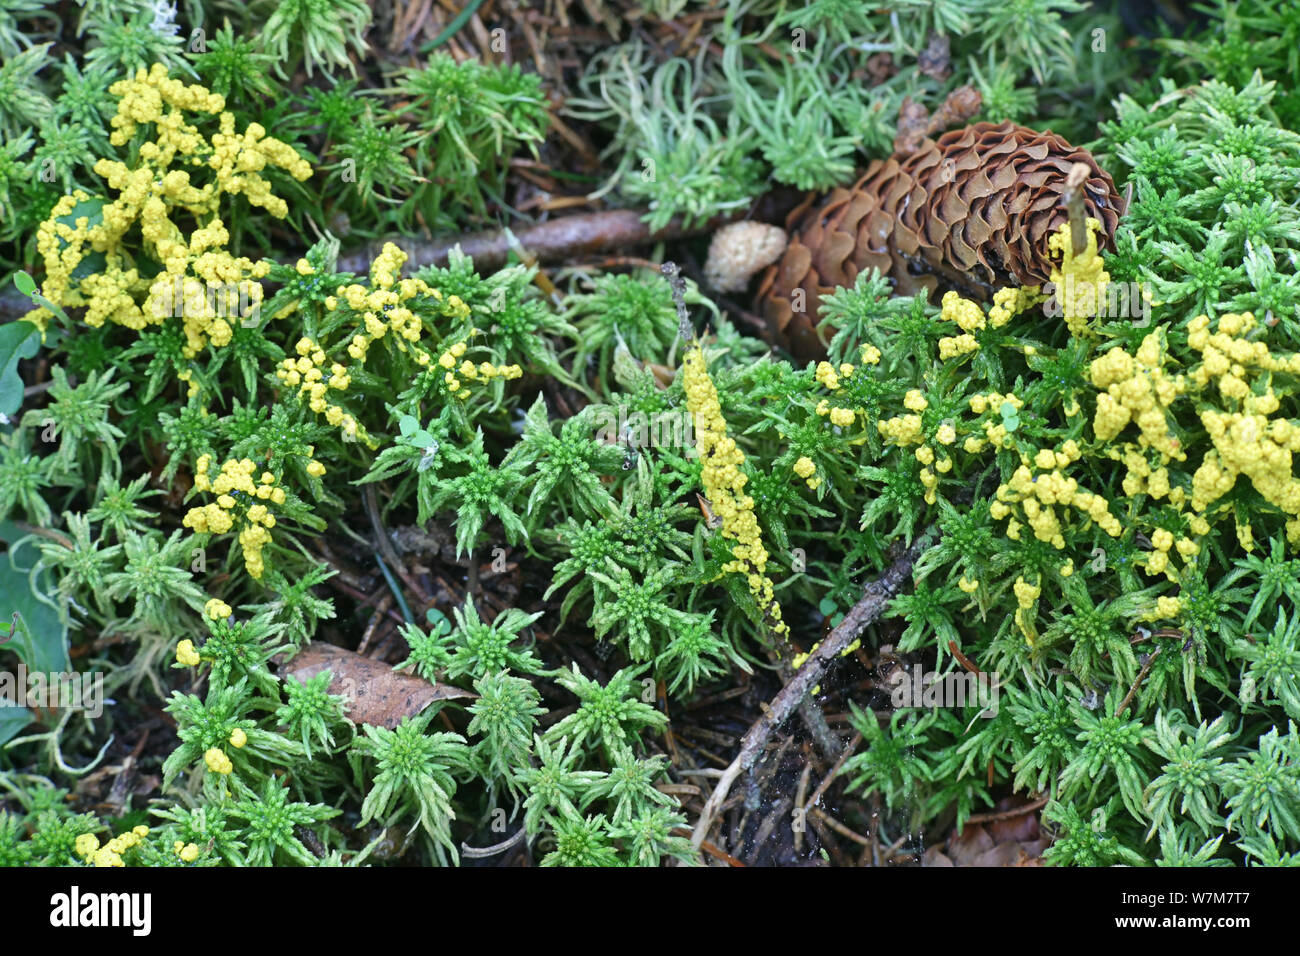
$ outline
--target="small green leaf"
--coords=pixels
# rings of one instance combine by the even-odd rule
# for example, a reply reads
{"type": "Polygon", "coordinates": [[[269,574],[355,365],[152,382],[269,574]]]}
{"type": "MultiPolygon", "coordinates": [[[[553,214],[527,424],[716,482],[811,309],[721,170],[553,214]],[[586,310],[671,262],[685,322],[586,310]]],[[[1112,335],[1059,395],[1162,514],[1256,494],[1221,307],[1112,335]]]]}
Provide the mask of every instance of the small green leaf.
{"type": "Polygon", "coordinates": [[[30,710],[0,701],[0,747],[12,739],[32,721],[33,716],[30,710]]]}
{"type": "MultiPolygon", "coordinates": [[[[16,550],[11,543],[22,536],[22,532],[10,522],[0,522],[0,539],[10,543],[9,551],[0,555],[0,612],[12,626],[9,640],[0,646],[0,653],[13,651],[31,672],[58,673],[71,671],[68,647],[66,606],[62,611],[45,594],[35,592],[34,587],[47,591],[51,584],[48,574],[33,575],[27,563],[35,558],[35,548],[28,543],[16,550]]],[[[30,710],[0,701],[0,746],[13,738],[34,719],[30,710]]]]}
{"type": "Polygon", "coordinates": [[[52,599],[53,583],[48,572],[32,574],[36,559],[35,545],[25,543],[15,548],[13,543],[23,536],[23,532],[10,522],[0,522],[0,539],[9,543],[9,551],[0,555],[0,614],[7,618],[17,611],[19,618],[10,640],[0,647],[0,652],[13,651],[32,672],[65,672],[70,670],[66,600],[52,599]]]}
{"type": "Polygon", "coordinates": [[[17,364],[20,359],[34,356],[41,345],[40,329],[32,323],[20,320],[0,326],[0,413],[11,417],[22,404],[24,385],[17,372],[17,364]]]}
{"type": "Polygon", "coordinates": [[[20,270],[13,277],[14,284],[22,294],[32,297],[36,290],[36,284],[30,275],[24,271],[20,270]]]}
{"type": "Polygon", "coordinates": [[[25,295],[29,296],[38,307],[42,307],[66,321],[70,321],[63,309],[41,294],[31,276],[24,271],[19,270],[13,277],[15,287],[25,295]]]}

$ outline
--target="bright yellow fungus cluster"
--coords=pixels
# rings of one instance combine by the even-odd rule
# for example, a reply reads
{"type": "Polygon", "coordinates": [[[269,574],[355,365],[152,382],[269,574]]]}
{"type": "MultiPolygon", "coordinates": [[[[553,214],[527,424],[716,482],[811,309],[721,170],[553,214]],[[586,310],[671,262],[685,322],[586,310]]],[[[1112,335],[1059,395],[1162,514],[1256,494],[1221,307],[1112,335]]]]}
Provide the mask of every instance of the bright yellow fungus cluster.
{"type": "MultiPolygon", "coordinates": [[[[814,379],[829,391],[834,392],[841,390],[845,382],[853,377],[857,370],[852,363],[843,363],[836,367],[823,360],[815,368],[814,379]]],[[[827,419],[834,425],[841,428],[849,428],[855,424],[858,414],[866,415],[864,410],[842,405],[835,405],[828,399],[822,399],[815,408],[816,414],[827,419]]],[[[870,366],[878,365],[881,358],[881,352],[875,345],[866,344],[861,347],[862,364],[870,366]]],[[[820,483],[820,479],[814,480],[802,474],[809,482],[809,487],[816,488],[820,483]]]]}
{"type": "Polygon", "coordinates": [[[220,599],[213,598],[206,602],[205,607],[205,616],[213,620],[224,620],[230,617],[233,612],[230,606],[220,599]]]}
{"type": "Polygon", "coordinates": [[[939,356],[942,361],[948,361],[976,351],[981,347],[973,335],[966,333],[956,336],[944,336],[939,341],[939,356]]]}
{"type": "Polygon", "coordinates": [[[877,423],[877,427],[882,436],[889,442],[902,446],[918,444],[924,440],[923,423],[920,414],[908,414],[882,420],[877,423]]]}
{"type": "Polygon", "coordinates": [[[1154,609],[1144,617],[1151,621],[1176,618],[1182,613],[1182,602],[1180,598],[1175,596],[1159,596],[1156,601],[1154,609]]]}
{"type": "MultiPolygon", "coordinates": [[[[326,309],[336,311],[341,297],[360,318],[359,326],[352,336],[348,349],[349,355],[358,362],[364,362],[371,344],[392,334],[391,341],[399,351],[411,351],[414,361],[426,366],[431,359],[426,351],[414,347],[422,338],[423,322],[409,304],[417,296],[427,296],[441,302],[443,297],[440,292],[419,278],[399,278],[400,272],[407,259],[407,254],[392,242],[386,244],[371,265],[369,286],[358,283],[338,287],[337,294],[326,299],[326,309]]],[[[455,296],[447,301],[448,313],[462,319],[469,314],[468,307],[455,296]]]]}
{"type": "Polygon", "coordinates": [[[1016,622],[1031,647],[1035,642],[1037,634],[1034,624],[1035,615],[1031,613],[1042,591],[1041,584],[1032,584],[1026,581],[1023,576],[1018,576],[1012,588],[1017,600],[1016,622]]]}
{"type": "Polygon", "coordinates": [[[470,392],[466,384],[472,382],[482,384],[496,378],[511,380],[522,377],[522,368],[518,365],[505,365],[497,366],[485,361],[477,365],[464,357],[468,344],[462,341],[453,344],[438,357],[438,365],[447,370],[444,374],[443,381],[450,393],[461,399],[469,397],[470,392]]]}
{"type": "MultiPolygon", "coordinates": [[[[1026,527],[1038,539],[1061,551],[1067,547],[1066,526],[1073,516],[1096,525],[1113,538],[1124,530],[1104,497],[1081,487],[1069,473],[1084,454],[1077,441],[1068,439],[1058,447],[1021,451],[1021,464],[996,491],[989,513],[996,520],[1007,520],[1006,535],[1019,541],[1026,527]]],[[[1103,356],[1093,368],[1094,381],[1103,392],[1098,414],[1098,438],[1113,438],[1131,421],[1141,420],[1144,427],[1142,448],[1158,446],[1172,455],[1178,443],[1152,412],[1160,413],[1177,394],[1177,386],[1162,373],[1163,346],[1157,336],[1135,361],[1129,356],[1103,356]]],[[[1062,258],[1050,276],[1071,333],[1082,334],[1103,300],[1109,279],[1097,249],[1098,221],[1089,221],[1085,252],[1075,256],[1068,224],[1051,237],[1048,247],[1062,258]]],[[[1013,317],[1045,299],[1038,286],[997,290],[987,312],[977,303],[950,291],[941,300],[940,320],[954,324],[961,333],[940,339],[938,356],[942,362],[970,354],[980,347],[977,333],[1006,326],[1013,317]]],[[[922,415],[928,408],[924,395],[913,389],[903,398],[906,413],[880,421],[877,428],[886,440],[902,447],[914,447],[927,502],[934,504],[939,477],[954,467],[950,449],[958,440],[958,423],[944,422],[928,441],[922,415]]],[[[1013,393],[987,392],[969,397],[970,411],[983,419],[960,445],[966,454],[1024,448],[1017,435],[1023,400],[1013,393]]],[[[1035,641],[1034,611],[1044,586],[1020,576],[1012,586],[1017,602],[1016,623],[1030,645],[1035,641]]],[[[981,587],[977,577],[963,575],[956,584],[963,593],[974,594],[981,587]]],[[[1056,568],[1061,577],[1074,574],[1074,561],[1067,557],[1056,568]]],[[[1161,614],[1177,613],[1178,600],[1172,597],[1157,607],[1161,614]]],[[[1024,346],[1025,355],[1035,354],[1033,346],[1024,346]]],[[[1067,414],[1078,414],[1077,402],[1067,414]]]]}
{"type": "Polygon", "coordinates": [[[83,834],[77,837],[74,846],[75,852],[87,862],[97,867],[124,867],[123,854],[141,843],[151,830],[147,826],[139,825],[129,831],[111,839],[101,847],[98,838],[92,834],[83,834]]]}
{"type": "Polygon", "coordinates": [[[1014,316],[1042,299],[1036,287],[1023,288],[1012,288],[996,291],[987,318],[979,303],[963,298],[954,291],[946,292],[941,301],[940,320],[947,322],[952,322],[962,330],[960,335],[942,337],[939,341],[940,360],[947,361],[979,350],[980,344],[973,333],[989,328],[999,328],[1007,324],[1014,316]]]}
{"type": "Polygon", "coordinates": [[[952,470],[953,462],[948,449],[958,439],[954,424],[945,422],[936,429],[931,440],[927,443],[921,414],[930,406],[919,389],[911,389],[904,395],[903,406],[910,413],[877,421],[877,429],[887,442],[903,447],[915,445],[914,456],[921,466],[918,476],[925,490],[924,500],[929,504],[935,504],[939,476],[952,470]]]}
{"type": "MultiPolygon", "coordinates": [[[[796,671],[801,668],[811,656],[817,652],[823,641],[815,641],[808,650],[794,655],[791,660],[791,667],[796,671]]],[[[861,648],[861,639],[857,638],[850,642],[839,654],[842,659],[849,656],[861,648]]],[[[815,695],[820,693],[820,685],[812,687],[812,693],[815,695]]]]}
{"type": "MultiPolygon", "coordinates": [[[[436,301],[440,314],[457,320],[468,318],[471,309],[456,295],[445,297],[422,279],[399,276],[408,256],[396,244],[389,242],[371,264],[369,282],[340,285],[324,302],[327,312],[349,311],[357,318],[346,344],[349,359],[358,366],[365,364],[373,344],[383,340],[424,368],[441,368],[441,382],[449,395],[462,399],[470,397],[469,383],[481,384],[496,378],[515,379],[522,377],[521,366],[473,362],[466,358],[467,344],[462,341],[445,348],[436,358],[422,343],[425,324],[415,307],[420,299],[436,301]]],[[[336,401],[330,401],[330,394],[346,392],[351,383],[352,370],[328,357],[328,348],[306,336],[296,344],[297,358],[285,358],[276,373],[282,384],[298,390],[298,395],[316,414],[323,415],[329,424],[340,429],[345,439],[373,443],[363,426],[336,401]]],[[[304,259],[295,267],[301,275],[311,275],[315,269],[304,259]]]]}
{"type": "Polygon", "coordinates": [[[924,439],[922,418],[919,413],[925,411],[929,404],[918,389],[910,389],[904,397],[904,406],[910,413],[877,422],[878,431],[888,442],[902,446],[920,444],[924,439]]]}
{"type": "MultiPolygon", "coordinates": [[[[838,392],[860,370],[850,363],[842,363],[837,367],[825,361],[818,363],[814,371],[814,380],[830,392],[838,392]]],[[[859,414],[866,416],[866,410],[833,403],[831,399],[821,399],[814,410],[818,416],[825,418],[834,426],[841,428],[850,428],[855,425],[859,414]]],[[[798,477],[802,478],[810,489],[816,490],[822,485],[822,476],[816,474],[816,464],[806,456],[802,456],[794,463],[793,470],[798,477]]],[[[876,366],[881,362],[880,348],[870,344],[865,344],[860,347],[862,366],[876,366]]],[[[861,444],[865,439],[858,437],[849,444],[861,444]]]]}
{"type": "Polygon", "coordinates": [[[723,567],[724,573],[744,573],[750,591],[774,634],[784,639],[790,630],[783,620],[780,606],[775,597],[773,584],[766,572],[768,554],[763,544],[752,497],[743,491],[748,479],[741,469],[745,459],[742,451],[728,435],[715,384],[710,376],[701,343],[696,338],[686,350],[683,362],[683,380],[687,406],[692,415],[701,465],[701,481],[714,513],[720,518],[722,536],[735,542],[731,560],[723,567]]]}
{"type": "Polygon", "coordinates": [[[976,302],[962,298],[956,291],[947,291],[941,299],[941,312],[940,316],[943,321],[952,322],[959,326],[963,331],[968,333],[984,329],[986,325],[986,317],[983,310],[976,302]]]}
{"type": "Polygon", "coordinates": [[[176,660],[182,665],[188,667],[194,667],[199,665],[203,661],[195,648],[192,640],[186,639],[179,642],[176,649],[176,660]]]}
{"type": "Polygon", "coordinates": [[[200,849],[196,844],[192,843],[186,844],[179,840],[174,842],[173,849],[177,856],[185,863],[191,863],[195,862],[200,854],[200,849]]]}
{"type": "Polygon", "coordinates": [[[963,445],[964,450],[972,454],[978,454],[988,445],[992,445],[995,449],[1002,448],[1010,449],[1015,447],[1014,438],[1006,426],[1004,413],[1009,408],[1017,413],[1023,408],[1023,400],[1011,392],[1006,393],[991,392],[975,394],[969,398],[968,404],[972,412],[982,416],[992,411],[993,416],[982,423],[983,438],[974,435],[968,436],[963,445]]]}
{"type": "Polygon", "coordinates": [[[298,388],[298,395],[314,413],[324,416],[330,425],[340,429],[346,439],[365,438],[364,430],[352,415],[340,405],[329,401],[329,392],[345,392],[351,383],[351,377],[345,366],[332,361],[326,370],[327,357],[323,349],[309,337],[302,337],[296,345],[297,359],[285,358],[276,372],[277,377],[286,387],[298,388]]]}
{"type": "Polygon", "coordinates": [[[913,455],[922,466],[918,476],[925,490],[925,501],[930,504],[935,503],[939,475],[948,473],[953,468],[953,461],[947,448],[956,442],[956,429],[951,423],[943,423],[936,429],[931,443],[918,446],[913,455]]]}
{"type": "Polygon", "coordinates": [[[1106,300],[1106,292],[1110,279],[1098,248],[1098,235],[1103,227],[1096,218],[1088,218],[1086,226],[1086,245],[1084,251],[1076,256],[1073,251],[1072,231],[1069,222],[1048,238],[1049,251],[1061,255],[1062,259],[1059,265],[1054,266],[1050,276],[1064,318],[1071,333],[1077,336],[1086,333],[1089,319],[1096,315],[1102,302],[1106,300]]]}
{"type": "MultiPolygon", "coordinates": [[[[1057,447],[1026,450],[1018,423],[1025,402],[1013,393],[988,392],[969,397],[970,411],[982,419],[960,445],[970,455],[993,449],[1019,452],[1021,464],[997,490],[989,510],[995,520],[1007,520],[1007,537],[1019,541],[1027,527],[1035,538],[1062,552],[1068,546],[1071,522],[1092,523],[1112,539],[1123,536],[1121,518],[1144,529],[1137,539],[1145,549],[1137,562],[1150,575],[1164,575],[1174,583],[1200,553],[1212,520],[1234,517],[1239,544],[1248,551],[1254,547],[1254,532],[1235,507],[1221,503],[1243,476],[1267,502],[1287,515],[1286,532],[1291,546],[1300,546],[1300,479],[1293,474],[1295,454],[1300,451],[1300,425],[1280,415],[1282,399],[1274,389],[1274,376],[1300,376],[1300,354],[1271,354],[1253,315],[1246,313],[1195,318],[1187,327],[1187,343],[1201,361],[1189,369],[1178,370],[1162,328],[1149,333],[1134,352],[1111,348],[1091,361],[1087,373],[1098,394],[1091,424],[1095,447],[1085,451],[1083,438],[1066,440],[1057,447]],[[1125,466],[1122,487],[1126,501],[1143,495],[1161,507],[1160,517],[1114,511],[1117,504],[1079,485],[1071,473],[1088,456],[1105,456],[1125,466]],[[1212,446],[1191,474],[1175,413],[1191,404],[1194,399],[1196,416],[1212,446]]],[[[1051,276],[1071,333],[1082,335],[1103,301],[1110,281],[1097,250],[1097,221],[1090,221],[1085,252],[1074,256],[1068,225],[1051,238],[1051,247],[1062,259],[1051,276]]],[[[876,423],[885,441],[914,451],[931,504],[940,475],[954,467],[948,451],[965,429],[960,422],[944,423],[930,437],[922,416],[929,409],[923,393],[914,389],[905,395],[903,413],[876,423]]],[[[940,320],[953,323],[962,333],[941,341],[940,358],[954,358],[979,348],[975,333],[1005,324],[1017,313],[1043,299],[1038,288],[998,291],[987,314],[979,305],[950,292],[943,299],[940,320]]],[[[1016,624],[1032,646],[1037,636],[1033,617],[1045,581],[1015,580],[1016,624]]],[[[1176,619],[1183,611],[1183,598],[1167,595],[1152,599],[1144,620],[1176,619]]],[[[817,368],[817,380],[832,391],[842,383],[843,373],[825,363],[817,368]]],[[[963,593],[976,594],[981,582],[973,575],[963,575],[956,584],[963,593]]],[[[1063,578],[1076,574],[1074,559],[1064,555],[1055,572],[1063,578]]],[[[1064,410],[1070,418],[1081,413],[1079,401],[1070,398],[1064,410]]],[[[795,473],[811,472],[812,462],[801,458],[795,473]]]]}
{"type": "Polygon", "coordinates": [[[1163,368],[1168,358],[1163,333],[1158,330],[1146,336],[1134,357],[1119,348],[1113,348],[1092,362],[1090,371],[1093,385],[1102,391],[1097,397],[1094,431],[1099,440],[1108,441],[1114,438],[1132,422],[1140,431],[1138,447],[1143,450],[1150,448],[1159,453],[1164,461],[1186,459],[1179,442],[1169,428],[1169,407],[1186,390],[1183,376],[1170,376],[1163,368]]]}
{"type": "MultiPolygon", "coordinates": [[[[1189,378],[1165,371],[1169,360],[1166,340],[1162,329],[1147,335],[1133,356],[1121,348],[1112,348],[1090,364],[1090,378],[1099,391],[1093,423],[1095,437],[1107,444],[1106,455],[1126,465],[1122,488],[1129,497],[1146,494],[1156,501],[1165,499],[1181,512],[1187,500],[1186,490],[1171,480],[1169,465],[1187,460],[1182,443],[1172,429],[1174,403],[1188,392],[1189,378]],[[1132,424],[1138,431],[1136,442],[1115,440],[1132,424]]],[[[1170,563],[1171,548],[1188,561],[1198,553],[1200,547],[1188,537],[1174,538],[1173,532],[1157,528],[1151,537],[1153,547],[1142,563],[1149,575],[1164,573],[1172,580],[1177,580],[1170,563]]],[[[1209,532],[1204,517],[1193,516],[1191,526],[1198,534],[1209,532]]]]}
{"type": "Polygon", "coordinates": [[[209,770],[220,775],[229,775],[233,770],[233,765],[226,753],[218,747],[208,748],[204,755],[204,761],[209,770]]]}
{"type": "Polygon", "coordinates": [[[1042,301],[1044,297],[1037,286],[997,290],[993,297],[993,303],[988,312],[989,327],[996,329],[1003,327],[1015,316],[1042,301]]]}
{"type": "MultiPolygon", "coordinates": [[[[1109,444],[1107,453],[1127,466],[1122,488],[1128,496],[1144,494],[1157,501],[1164,499],[1182,516],[1188,533],[1157,527],[1149,535],[1151,547],[1145,558],[1145,572],[1178,581],[1176,558],[1188,565],[1201,550],[1195,538],[1209,534],[1211,511],[1244,475],[1261,496],[1290,517],[1285,527],[1289,543],[1300,546],[1300,481],[1293,476],[1293,456],[1300,448],[1300,428],[1284,417],[1273,417],[1281,405],[1270,380],[1274,374],[1300,374],[1300,355],[1273,356],[1266,343],[1250,337],[1257,324],[1251,313],[1220,315],[1215,329],[1208,316],[1199,316],[1187,325],[1189,347],[1201,355],[1201,362],[1183,375],[1168,373],[1165,340],[1160,330],[1146,337],[1134,356],[1117,347],[1092,362],[1091,378],[1100,390],[1093,427],[1097,438],[1109,444]],[[1187,454],[1172,427],[1176,400],[1193,396],[1198,400],[1197,417],[1214,447],[1203,455],[1187,489],[1171,477],[1170,466],[1187,460],[1187,454]],[[1136,441],[1116,441],[1131,424],[1138,430],[1136,441]]],[[[1247,552],[1254,547],[1251,526],[1236,517],[1236,508],[1218,508],[1219,515],[1233,514],[1239,542],[1247,552]]]]}
{"type": "MultiPolygon", "coordinates": [[[[824,361],[818,364],[815,371],[815,380],[829,391],[834,392],[839,390],[845,381],[853,376],[855,368],[852,364],[844,363],[837,368],[824,361]]],[[[816,407],[816,413],[820,416],[828,418],[833,425],[844,428],[850,427],[855,423],[858,411],[853,408],[833,405],[828,399],[822,399],[816,407]]]]}
{"type": "MultiPolygon", "coordinates": [[[[270,472],[262,472],[255,482],[256,464],[250,459],[226,460],[216,478],[210,478],[211,457],[203,454],[196,464],[194,491],[216,495],[216,502],[190,509],[183,519],[183,525],[199,533],[223,534],[233,529],[238,522],[240,529],[238,539],[241,547],[247,572],[255,579],[260,579],[265,569],[262,552],[271,539],[270,530],[275,527],[276,519],[268,505],[283,505],[286,499],[285,491],[270,472]]],[[[308,473],[315,475],[324,474],[325,468],[313,459],[307,466],[308,473]]],[[[209,601],[208,612],[211,617],[213,603],[209,601]]]]}
{"type": "MultiPolygon", "coordinates": [[[[1300,375],[1300,354],[1273,356],[1264,342],[1247,340],[1256,323],[1252,313],[1220,315],[1214,333],[1206,316],[1197,317],[1188,326],[1188,345],[1202,355],[1202,363],[1189,374],[1188,380],[1198,388],[1207,388],[1213,381],[1227,408],[1204,407],[1198,414],[1215,448],[1206,454],[1192,481],[1191,508],[1201,513],[1234,488],[1238,477],[1245,476],[1259,494],[1290,517],[1286,525],[1287,539],[1294,546],[1300,546],[1300,481],[1293,476],[1293,454],[1300,450],[1300,427],[1283,417],[1271,417],[1281,405],[1270,380],[1273,373],[1300,375]]],[[[1252,537],[1249,525],[1238,524],[1238,536],[1244,548],[1251,551],[1252,537]]]]}
{"type": "Polygon", "coordinates": [[[1008,519],[1007,536],[1013,540],[1021,540],[1021,517],[1038,539],[1060,550],[1065,548],[1061,509],[1073,509],[1113,538],[1120,536],[1123,528],[1110,511],[1108,502],[1104,497],[1080,488],[1076,479],[1066,476],[1066,470],[1082,456],[1076,441],[1066,440],[1058,450],[1040,449],[1032,457],[1022,455],[1022,462],[1007,482],[999,485],[989,512],[995,520],[1008,519]]]}
{"type": "Polygon", "coordinates": [[[821,477],[816,474],[816,467],[813,461],[807,456],[802,456],[794,463],[793,470],[800,478],[804,479],[809,488],[815,490],[821,485],[821,477]]]}
{"type": "MultiPolygon", "coordinates": [[[[239,134],[221,95],[169,78],[166,67],[157,64],[109,87],[109,92],[120,99],[110,139],[115,146],[127,146],[142,125],[152,126],[153,138],[138,146],[136,166],[101,158],[94,168],[117,198],[102,203],[81,190],[60,199],[37,232],[37,246],[46,266],[43,294],[59,306],[87,306],[85,321],[96,328],[108,321],[138,330],[181,316],[189,358],[209,344],[219,347],[231,342],[234,322],[250,315],[262,302],[261,280],[270,265],[227,253],[229,234],[219,214],[222,197],[238,194],[277,218],[287,215],[286,203],[271,193],[270,183],[260,174],[269,166],[279,167],[299,181],[311,177],[311,164],[255,123],[239,134]],[[217,116],[218,131],[206,138],[185,114],[217,116]],[[74,273],[91,254],[103,255],[103,264],[91,274],[74,279],[74,273]],[[139,251],[162,267],[147,279],[136,257],[139,251]],[[138,224],[143,249],[127,249],[127,237],[138,224]]],[[[42,307],[25,317],[43,327],[51,314],[42,307]]]]}

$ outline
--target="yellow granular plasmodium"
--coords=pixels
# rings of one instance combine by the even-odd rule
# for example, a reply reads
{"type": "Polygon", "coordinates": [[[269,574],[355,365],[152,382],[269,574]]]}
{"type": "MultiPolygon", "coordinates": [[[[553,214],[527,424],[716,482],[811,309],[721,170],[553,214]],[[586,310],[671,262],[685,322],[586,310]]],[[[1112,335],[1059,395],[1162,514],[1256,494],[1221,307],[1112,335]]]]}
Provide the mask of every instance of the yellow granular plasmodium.
{"type": "Polygon", "coordinates": [[[1102,227],[1096,218],[1088,218],[1086,226],[1086,246],[1083,252],[1076,256],[1073,251],[1071,225],[1065,222],[1048,240],[1049,251],[1062,255],[1062,263],[1053,267],[1050,277],[1066,323],[1072,335],[1081,335],[1086,332],[1089,319],[1097,314],[1100,305],[1105,299],[1110,278],[1098,249],[1097,237],[1102,227]]]}
{"type": "Polygon", "coordinates": [[[732,558],[723,568],[724,572],[745,574],[748,587],[771,630],[781,638],[789,637],[789,629],[783,620],[781,608],[775,597],[773,583],[766,573],[768,557],[754,510],[754,499],[743,491],[748,480],[741,468],[745,460],[743,453],[728,434],[715,385],[711,378],[700,342],[696,338],[686,350],[683,362],[683,379],[688,409],[692,413],[701,463],[701,481],[714,513],[721,519],[721,535],[734,543],[732,558]]]}
{"type": "MultiPolygon", "coordinates": [[[[116,196],[96,207],[98,199],[79,189],[59,200],[37,231],[37,248],[46,266],[42,294],[59,306],[86,306],[85,323],[96,328],[108,322],[139,330],[179,316],[185,337],[184,356],[190,358],[209,345],[220,348],[232,342],[235,322],[244,320],[263,300],[261,280],[270,264],[231,255],[226,249],[230,236],[220,214],[223,197],[239,195],[278,219],[287,215],[288,205],[273,193],[262,171],[277,166],[299,181],[311,177],[310,163],[255,122],[239,133],[222,96],[169,77],[166,67],[157,64],[111,85],[108,91],[119,99],[110,140],[114,146],[128,146],[141,126],[150,126],[152,138],[137,146],[132,165],[102,157],[93,168],[116,196]],[[147,279],[135,265],[140,251],[163,267],[147,279]],[[92,273],[74,279],[75,272],[92,253],[103,257],[103,264],[92,273]],[[217,131],[206,137],[196,124],[216,117],[217,131]],[[140,248],[127,240],[139,226],[140,248]]],[[[25,317],[44,328],[51,314],[41,307],[25,317]]],[[[192,394],[198,387],[185,375],[192,394]]]]}

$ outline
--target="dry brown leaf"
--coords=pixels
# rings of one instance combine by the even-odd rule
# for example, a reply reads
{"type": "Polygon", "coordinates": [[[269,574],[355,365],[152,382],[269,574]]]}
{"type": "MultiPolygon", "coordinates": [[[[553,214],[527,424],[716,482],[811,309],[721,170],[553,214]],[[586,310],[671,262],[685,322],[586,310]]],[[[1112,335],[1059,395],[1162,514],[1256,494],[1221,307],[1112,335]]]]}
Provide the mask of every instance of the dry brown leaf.
{"type": "MultiPolygon", "coordinates": [[[[981,823],[968,823],[960,834],[953,832],[945,845],[936,844],[927,850],[922,865],[938,867],[985,867],[1040,866],[1042,854],[1052,842],[1041,833],[1039,812],[1032,811],[981,823]]],[[[1026,802],[1018,798],[1005,798],[996,805],[995,813],[1010,812],[1026,802]]]]}
{"type": "Polygon", "coordinates": [[[282,666],[283,673],[305,682],[325,670],[331,671],[329,693],[344,696],[348,702],[348,716],[352,721],[394,729],[407,717],[415,717],[434,701],[461,698],[477,698],[476,694],[453,686],[429,682],[420,677],[396,671],[388,664],[361,656],[343,648],[327,644],[310,644],[282,666]]]}

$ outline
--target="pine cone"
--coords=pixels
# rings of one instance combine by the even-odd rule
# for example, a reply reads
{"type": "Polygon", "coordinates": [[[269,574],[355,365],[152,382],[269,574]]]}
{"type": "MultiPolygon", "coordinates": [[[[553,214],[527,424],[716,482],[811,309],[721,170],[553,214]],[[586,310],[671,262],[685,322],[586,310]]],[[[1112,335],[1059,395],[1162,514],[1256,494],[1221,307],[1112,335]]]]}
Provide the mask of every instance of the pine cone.
{"type": "Polygon", "coordinates": [[[1049,280],[1048,237],[1068,220],[1062,197],[1072,165],[1083,162],[1092,170],[1083,187],[1085,214],[1101,221],[1104,245],[1111,246],[1121,203],[1112,181],[1087,151],[1072,147],[1059,136],[1005,122],[999,125],[983,122],[922,141],[916,151],[875,161],[852,188],[837,188],[810,214],[811,197],[789,215],[786,227],[792,238],[782,258],[764,273],[758,296],[773,339],[802,359],[825,358],[825,346],[815,331],[821,298],[840,286],[852,286],[860,272],[874,267],[894,279],[897,294],[933,293],[941,284],[985,300],[998,288],[1042,284],[1049,280]]]}

